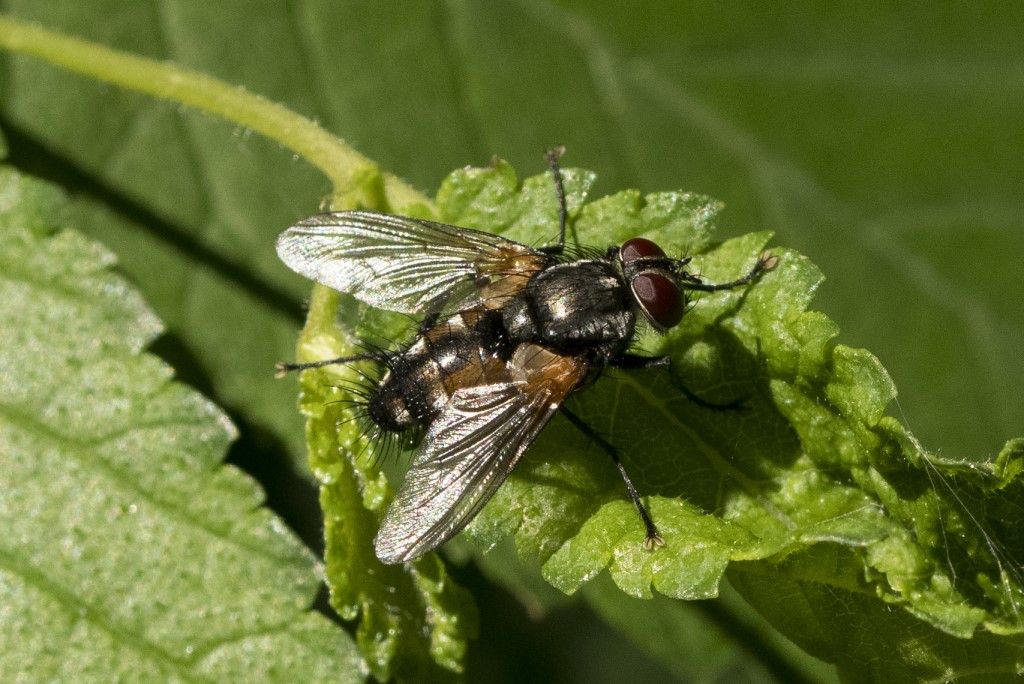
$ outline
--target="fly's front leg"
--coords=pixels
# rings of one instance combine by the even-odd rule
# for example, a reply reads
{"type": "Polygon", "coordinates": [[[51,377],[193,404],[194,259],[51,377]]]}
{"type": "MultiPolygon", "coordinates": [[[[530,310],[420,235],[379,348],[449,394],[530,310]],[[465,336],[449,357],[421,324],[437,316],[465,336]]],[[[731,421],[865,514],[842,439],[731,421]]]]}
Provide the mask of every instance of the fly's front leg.
{"type": "Polygon", "coordinates": [[[671,356],[667,355],[652,357],[648,357],[632,354],[622,354],[611,359],[610,365],[616,368],[631,370],[635,370],[655,368],[664,368],[668,373],[672,384],[688,399],[695,404],[704,408],[712,410],[729,411],[743,409],[744,399],[738,399],[722,404],[705,400],[689,389],[685,385],[678,377],[675,371],[671,356]]]}
{"type": "Polygon", "coordinates": [[[748,284],[754,281],[764,273],[775,267],[778,262],[778,257],[765,251],[758,259],[754,266],[746,275],[729,282],[714,284],[705,282],[698,276],[683,272],[678,273],[683,288],[690,290],[713,292],[734,289],[748,284]]]}

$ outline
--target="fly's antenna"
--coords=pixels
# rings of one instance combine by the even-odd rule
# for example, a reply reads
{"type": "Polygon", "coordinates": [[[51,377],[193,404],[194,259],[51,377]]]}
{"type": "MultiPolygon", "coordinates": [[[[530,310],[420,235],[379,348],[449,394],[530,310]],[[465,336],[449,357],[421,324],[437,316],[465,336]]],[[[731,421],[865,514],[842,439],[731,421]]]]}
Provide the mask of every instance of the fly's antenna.
{"type": "Polygon", "coordinates": [[[557,245],[546,246],[545,251],[552,254],[559,254],[564,250],[568,213],[564,182],[559,163],[561,157],[565,152],[565,146],[558,146],[545,153],[550,168],[555,186],[559,209],[559,239],[557,245]]]}

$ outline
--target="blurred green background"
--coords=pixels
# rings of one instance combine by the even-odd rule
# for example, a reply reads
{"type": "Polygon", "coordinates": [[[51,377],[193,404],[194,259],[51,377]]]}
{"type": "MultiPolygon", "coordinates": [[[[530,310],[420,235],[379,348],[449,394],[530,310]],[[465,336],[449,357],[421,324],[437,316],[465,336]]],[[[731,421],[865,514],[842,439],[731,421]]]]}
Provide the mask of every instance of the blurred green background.
{"type": "MultiPolygon", "coordinates": [[[[175,61],[261,93],[315,119],[388,169],[430,193],[451,169],[505,156],[524,174],[543,170],[542,150],[559,143],[569,148],[565,162],[598,172],[597,195],[628,187],[700,191],[725,201],[721,236],[771,228],[778,243],[805,252],[828,276],[815,303],[839,323],[842,343],[870,348],[891,372],[901,393],[896,411],[931,450],[978,458],[991,456],[1024,426],[1024,278],[1024,154],[1024,8],[1003,3],[860,4],[824,9],[821,3],[634,3],[526,1],[352,3],[321,0],[127,3],[120,0],[8,0],[0,5],[15,15],[132,52],[175,61]]],[[[316,209],[329,188],[323,177],[276,145],[229,124],[51,69],[35,61],[4,57],[0,122],[13,165],[61,184],[74,198],[78,224],[117,253],[123,266],[170,329],[156,348],[184,378],[227,409],[243,433],[229,458],[265,483],[269,503],[317,550],[321,541],[315,492],[303,469],[302,422],[295,410],[295,383],[271,380],[272,362],[290,357],[309,285],[279,264],[271,246],[279,230],[316,209]]],[[[692,608],[698,619],[723,630],[723,651],[710,667],[698,654],[662,653],[641,636],[665,627],[632,612],[571,601],[545,613],[549,594],[504,580],[499,588],[469,563],[459,573],[480,599],[484,632],[470,659],[470,680],[517,681],[526,674],[559,681],[817,679],[829,672],[758,635],[757,620],[735,601],[692,608]],[[638,645],[595,616],[594,611],[637,619],[638,645]]]]}

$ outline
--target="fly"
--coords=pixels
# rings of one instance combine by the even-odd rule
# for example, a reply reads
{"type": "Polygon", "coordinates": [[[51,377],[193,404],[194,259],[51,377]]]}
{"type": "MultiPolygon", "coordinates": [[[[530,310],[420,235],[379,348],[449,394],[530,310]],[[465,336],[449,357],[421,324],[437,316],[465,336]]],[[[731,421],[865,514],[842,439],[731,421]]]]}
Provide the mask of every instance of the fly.
{"type": "Polygon", "coordinates": [[[386,353],[371,352],[308,363],[278,364],[280,372],[370,360],[383,363],[385,372],[368,392],[365,409],[370,420],[384,433],[423,433],[403,483],[386,512],[375,540],[375,553],[383,563],[406,563],[437,547],[462,530],[491,498],[553,415],[559,411],[612,458],[646,530],[644,546],[650,550],[665,543],[621,461],[618,450],[563,404],[589,377],[610,366],[631,369],[670,366],[670,356],[646,357],[628,353],[640,319],[662,333],[678,325],[688,306],[687,291],[724,291],[747,285],[774,266],[778,258],[764,253],[748,273],[728,283],[710,284],[686,269],[690,258],[672,259],[654,242],[638,237],[608,248],[599,258],[568,259],[564,256],[567,213],[558,149],[547,153],[560,207],[558,243],[537,249],[481,231],[424,220],[365,211],[343,211],[312,216],[287,229],[277,240],[277,254],[295,272],[380,309],[423,316],[416,336],[404,346],[386,353]]]}

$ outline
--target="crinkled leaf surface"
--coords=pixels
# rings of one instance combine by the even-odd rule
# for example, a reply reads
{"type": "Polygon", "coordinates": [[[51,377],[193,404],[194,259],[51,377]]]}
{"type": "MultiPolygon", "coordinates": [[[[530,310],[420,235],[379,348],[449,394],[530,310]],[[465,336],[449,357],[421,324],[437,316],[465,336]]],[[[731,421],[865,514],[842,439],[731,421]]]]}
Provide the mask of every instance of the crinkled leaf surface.
{"type": "MultiPolygon", "coordinates": [[[[630,639],[635,646],[661,663],[683,681],[722,682],[804,681],[827,682],[836,680],[833,668],[822,661],[811,658],[756,613],[751,611],[744,600],[726,583],[718,599],[706,601],[680,601],[656,594],[651,600],[636,598],[623,594],[605,573],[581,589],[587,605],[604,620],[630,639]]],[[[503,543],[475,556],[477,564],[490,578],[508,588],[536,620],[549,614],[556,615],[573,599],[546,582],[535,563],[519,558],[511,543],[503,543]]],[[[457,538],[446,546],[447,556],[458,561],[470,553],[470,543],[457,538]]],[[[581,660],[593,657],[580,653],[581,660]]]]}
{"type": "Polygon", "coordinates": [[[236,430],[217,407],[189,388],[172,380],[169,367],[143,349],[161,332],[161,324],[131,286],[111,269],[115,259],[107,250],[62,225],[67,215],[64,200],[54,188],[0,167],[0,414],[0,645],[0,681],[361,681],[366,670],[349,636],[323,616],[309,611],[318,583],[315,560],[278,518],[262,507],[262,492],[248,476],[220,462],[236,430]]]}
{"type": "MultiPolygon", "coordinates": [[[[948,682],[953,681],[1016,682],[1024,673],[1021,663],[1022,646],[1020,641],[981,632],[969,640],[960,639],[930,628],[904,611],[893,610],[879,602],[864,601],[857,591],[811,577],[794,578],[788,571],[762,573],[742,572],[730,573],[730,578],[746,599],[777,627],[809,652],[835,662],[846,682],[948,682]]],[[[832,573],[836,561],[845,562],[834,556],[822,560],[832,573]]]]}
{"type": "MultiPolygon", "coordinates": [[[[777,247],[780,264],[749,289],[702,295],[677,329],[667,336],[643,335],[637,346],[646,353],[672,353],[680,379],[705,399],[721,403],[744,398],[742,411],[711,411],[688,400],[662,371],[608,372],[596,384],[573,395],[569,405],[624,451],[624,462],[647,499],[667,545],[652,553],[642,548],[643,528],[610,461],[567,423],[557,417],[470,528],[470,535],[485,547],[513,534],[520,554],[540,560],[543,576],[562,591],[573,592],[605,569],[627,595],[703,599],[716,596],[724,571],[740,560],[738,574],[773,572],[849,592],[876,612],[887,603],[901,608],[938,633],[966,640],[979,631],[1004,646],[989,666],[995,672],[1016,672],[1022,631],[1021,536],[1015,524],[1024,495],[1019,477],[1023,440],[1012,441],[994,461],[957,461],[925,453],[901,424],[883,414],[896,390],[873,355],[834,343],[836,324],[806,307],[822,276],[805,257],[777,247]],[[837,561],[828,566],[814,561],[824,552],[837,561]]],[[[693,267],[712,282],[744,274],[767,244],[769,235],[753,234],[715,244],[708,239],[718,204],[693,194],[625,191],[583,204],[594,175],[570,169],[566,182],[575,240],[601,246],[638,234],[694,255],[693,267]]],[[[502,163],[453,172],[436,197],[441,220],[498,232],[528,244],[546,243],[557,223],[550,179],[542,174],[520,184],[510,165],[502,163]]],[[[342,301],[340,331],[322,311],[311,317],[304,356],[316,359],[349,352],[355,339],[399,339],[408,322],[377,315],[360,318],[361,307],[342,301]]],[[[336,388],[359,377],[350,368],[307,374],[306,386],[336,388]]],[[[336,417],[325,426],[344,451],[366,447],[350,421],[338,432],[336,417]]],[[[892,652],[887,667],[935,675],[930,665],[892,652]]],[[[956,652],[936,651],[929,654],[955,672],[973,667],[956,652]]],[[[380,507],[380,476],[363,488],[364,502],[380,507]]],[[[834,630],[856,640],[864,624],[840,621],[834,630]]],[[[322,393],[307,397],[307,411],[329,398],[322,393]]],[[[312,422],[311,438],[321,440],[325,425],[312,422]]],[[[850,668],[854,656],[838,664],[850,668]]]]}

